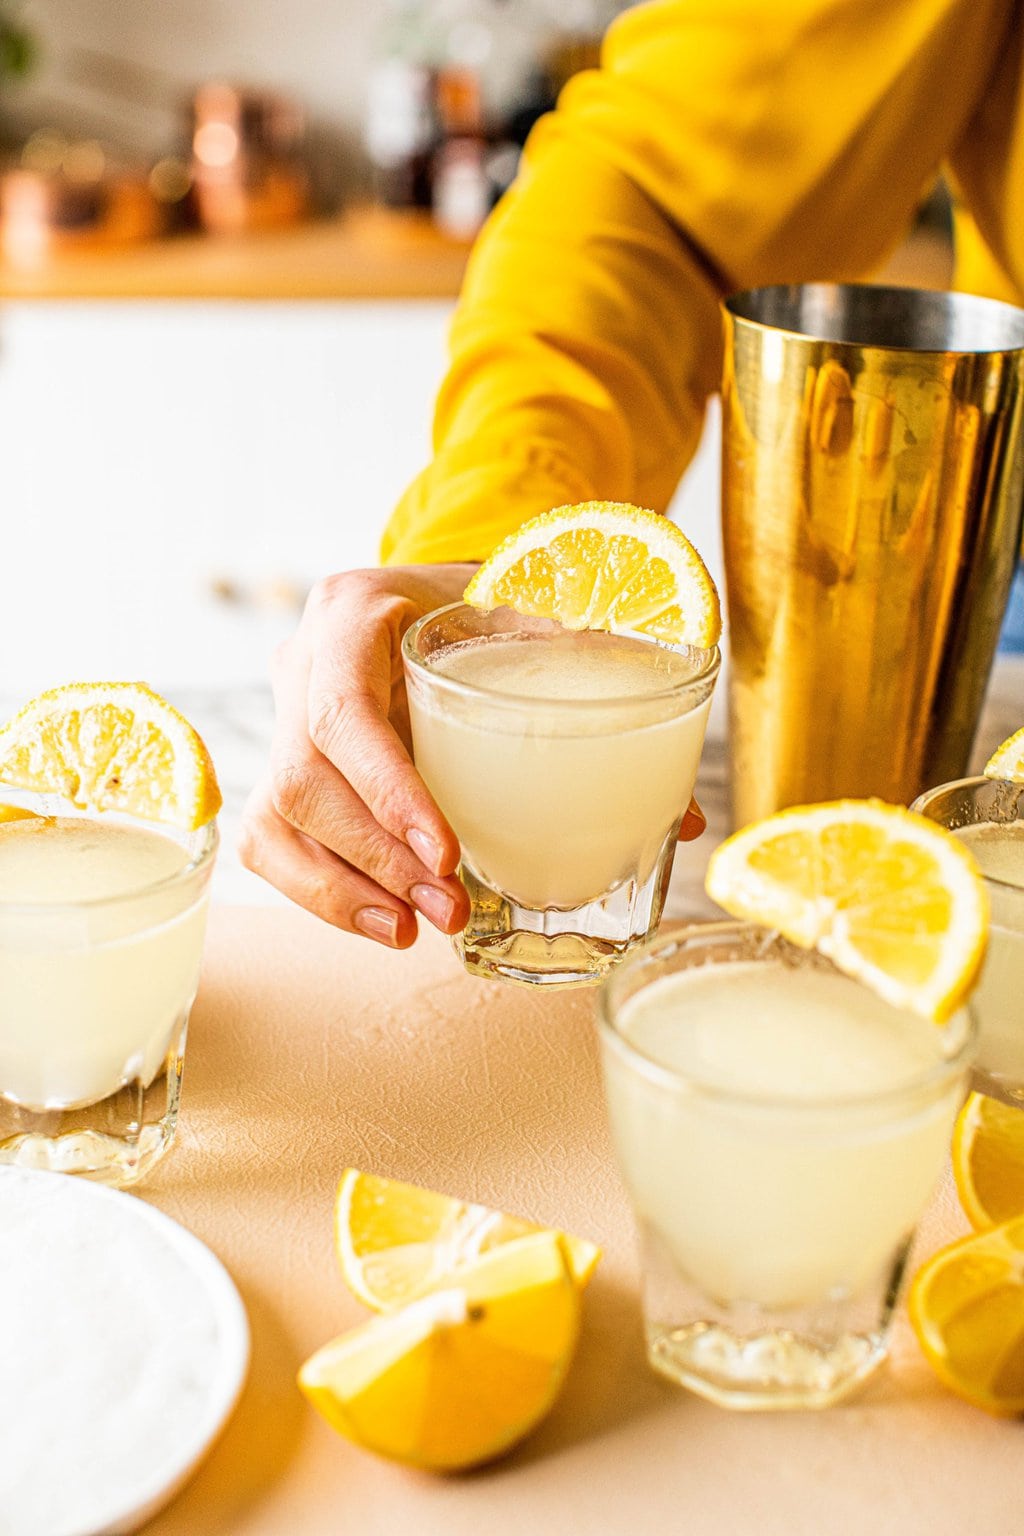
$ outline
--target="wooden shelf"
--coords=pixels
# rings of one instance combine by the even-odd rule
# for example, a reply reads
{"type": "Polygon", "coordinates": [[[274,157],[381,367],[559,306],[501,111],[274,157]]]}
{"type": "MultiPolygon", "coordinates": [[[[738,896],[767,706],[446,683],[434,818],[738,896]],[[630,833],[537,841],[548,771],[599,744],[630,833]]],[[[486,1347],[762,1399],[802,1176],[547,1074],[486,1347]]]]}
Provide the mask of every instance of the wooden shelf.
{"type": "Polygon", "coordinates": [[[284,231],[230,238],[192,235],[150,241],[126,247],[57,250],[30,270],[0,265],[0,297],[52,299],[106,298],[339,299],[452,298],[459,292],[469,246],[442,235],[425,215],[363,210],[332,219],[306,223],[284,231]]]}
{"type": "MultiPolygon", "coordinates": [[[[193,235],[151,240],[125,246],[64,246],[30,269],[0,264],[0,298],[79,299],[84,298],[349,299],[454,298],[459,292],[470,245],[444,236],[425,214],[359,208],[332,219],[308,222],[283,231],[231,238],[193,235]]],[[[871,280],[938,288],[948,287],[952,275],[949,242],[937,235],[918,232],[894,253],[871,280]]]]}

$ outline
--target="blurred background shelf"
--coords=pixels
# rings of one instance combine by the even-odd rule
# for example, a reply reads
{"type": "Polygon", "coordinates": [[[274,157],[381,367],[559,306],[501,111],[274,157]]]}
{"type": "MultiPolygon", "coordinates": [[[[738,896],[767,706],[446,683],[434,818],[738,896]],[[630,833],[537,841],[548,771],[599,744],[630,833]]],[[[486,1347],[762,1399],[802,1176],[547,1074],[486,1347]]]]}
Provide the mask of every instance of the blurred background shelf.
{"type": "Polygon", "coordinates": [[[93,248],[54,252],[30,270],[0,264],[0,298],[85,298],[350,299],[452,298],[457,295],[469,249],[468,243],[445,236],[426,214],[367,208],[278,231],[232,237],[183,235],[111,249],[98,242],[93,248]]]}

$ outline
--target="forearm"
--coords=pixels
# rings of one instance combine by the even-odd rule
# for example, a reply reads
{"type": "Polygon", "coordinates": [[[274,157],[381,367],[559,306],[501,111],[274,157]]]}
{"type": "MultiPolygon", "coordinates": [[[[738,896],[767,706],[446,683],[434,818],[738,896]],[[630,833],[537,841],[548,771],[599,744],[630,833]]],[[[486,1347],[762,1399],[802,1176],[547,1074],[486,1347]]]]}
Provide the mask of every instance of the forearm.
{"type": "Polygon", "coordinates": [[[763,5],[746,0],[640,6],[612,28],[603,68],[572,81],[556,113],[541,123],[528,144],[523,172],[477,245],[452,331],[452,363],[437,404],[434,462],[408,491],[384,539],[386,560],[479,558],[523,518],[560,502],[590,498],[631,500],[663,510],[697,441],[704,404],[720,375],[719,299],[723,291],[767,282],[863,276],[902,232],[924,183],[973,109],[998,39],[1002,0],[780,0],[768,23],[763,5]]]}

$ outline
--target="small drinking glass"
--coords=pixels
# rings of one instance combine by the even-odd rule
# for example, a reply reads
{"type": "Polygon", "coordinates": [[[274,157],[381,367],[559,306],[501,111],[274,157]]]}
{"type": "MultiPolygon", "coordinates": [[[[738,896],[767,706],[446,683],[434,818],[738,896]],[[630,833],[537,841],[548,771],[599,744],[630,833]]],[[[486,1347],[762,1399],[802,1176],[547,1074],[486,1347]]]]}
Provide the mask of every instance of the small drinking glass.
{"type": "Polygon", "coordinates": [[[471,917],[454,945],[470,972],[522,982],[564,986],[593,982],[621,957],[653,934],[660,919],[679,827],[693,789],[720,658],[717,649],[669,648],[641,639],[594,632],[571,632],[550,621],[522,617],[506,609],[485,613],[458,603],[430,613],[409,629],[402,643],[416,766],[461,841],[461,876],[471,897],[471,917]]]}
{"type": "MultiPolygon", "coordinates": [[[[183,862],[171,872],[141,883],[127,876],[124,891],[91,899],[74,895],[71,880],[66,900],[11,899],[0,885],[0,1163],[83,1175],[111,1185],[136,1184],[169,1148],[176,1131],[188,1018],[198,984],[210,882],[218,839],[212,822],[192,834],[146,828],[145,836],[170,839],[183,849],[183,862]]],[[[55,825],[79,828],[129,825],[128,819],[75,817],[55,825]]]]}
{"type": "Polygon", "coordinates": [[[916,1224],[943,1169],[955,1116],[962,1101],[973,1042],[973,1023],[964,1009],[944,1028],[896,1010],[835,970],[831,963],[751,924],[731,921],[689,926],[664,934],[608,977],[599,998],[599,1023],[606,1094],[615,1146],[639,1230],[648,1360],[657,1371],[721,1406],[745,1409],[821,1407],[844,1397],[875,1370],[886,1354],[888,1332],[916,1224]]]}
{"type": "Polygon", "coordinates": [[[989,945],[973,1001],[979,1027],[979,1043],[975,1074],[976,1088],[1013,1104],[1024,1105],[1024,786],[979,776],[940,785],[921,794],[911,808],[957,835],[978,861],[990,901],[989,945]]]}

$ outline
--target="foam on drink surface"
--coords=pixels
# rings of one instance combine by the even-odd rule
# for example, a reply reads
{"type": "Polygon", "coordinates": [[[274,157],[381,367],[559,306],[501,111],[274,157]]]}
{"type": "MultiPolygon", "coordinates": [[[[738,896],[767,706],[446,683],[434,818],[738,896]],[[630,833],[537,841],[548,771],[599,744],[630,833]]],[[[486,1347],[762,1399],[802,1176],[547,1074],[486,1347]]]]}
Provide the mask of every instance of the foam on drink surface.
{"type": "Polygon", "coordinates": [[[985,876],[1024,890],[1024,822],[1006,823],[982,823],[957,829],[956,836],[968,847],[985,876]]]}
{"type": "Polygon", "coordinates": [[[646,641],[599,632],[547,632],[521,639],[487,638],[453,644],[431,658],[430,670],[474,691],[409,689],[415,761],[422,776],[461,840],[465,861],[479,880],[525,908],[573,910],[633,881],[639,889],[649,877],[692,792],[710,703],[710,688],[686,688],[707,664],[706,652],[675,652],[646,641]]]}
{"type": "Polygon", "coordinates": [[[950,1037],[962,1038],[963,1018],[944,1029],[896,1010],[853,981],[817,966],[735,960],[695,967],[654,981],[622,1004],[616,1031],[642,1055],[681,1076],[678,1085],[645,1074],[613,1048],[606,1049],[606,1082],[616,1145],[645,1239],[670,1257],[679,1274],[724,1305],[741,1301],[775,1309],[816,1304],[831,1295],[856,1295],[884,1274],[915,1223],[941,1171],[962,1090],[962,1078],[941,1071],[950,1037]]]}
{"type": "Polygon", "coordinates": [[[48,817],[5,824],[0,831],[0,900],[12,903],[56,903],[110,899],[144,888],[181,870],[188,862],[188,852],[169,838],[148,830],[79,818],[48,817]]]}
{"type": "Polygon", "coordinates": [[[619,1029],[626,1039],[658,1063],[710,1087],[750,1097],[841,1098],[886,1091],[912,1081],[940,1058],[940,1035],[933,1025],[894,1008],[854,981],[831,971],[735,962],[724,973],[721,966],[683,971],[649,985],[623,1008],[619,1029]]]}
{"type": "Polygon", "coordinates": [[[697,669],[691,657],[645,642],[599,632],[569,632],[523,640],[498,638],[468,641],[448,647],[431,660],[431,668],[454,680],[511,696],[555,701],[628,699],[653,695],[682,684],[694,676],[697,669]]]}

